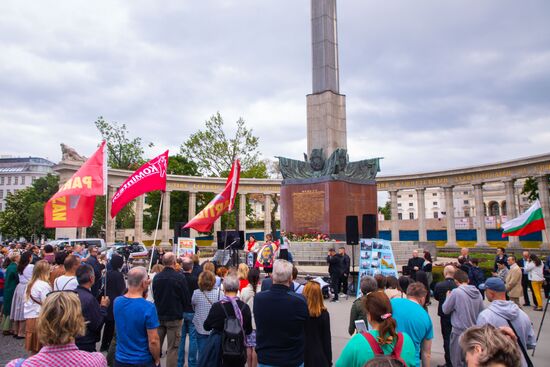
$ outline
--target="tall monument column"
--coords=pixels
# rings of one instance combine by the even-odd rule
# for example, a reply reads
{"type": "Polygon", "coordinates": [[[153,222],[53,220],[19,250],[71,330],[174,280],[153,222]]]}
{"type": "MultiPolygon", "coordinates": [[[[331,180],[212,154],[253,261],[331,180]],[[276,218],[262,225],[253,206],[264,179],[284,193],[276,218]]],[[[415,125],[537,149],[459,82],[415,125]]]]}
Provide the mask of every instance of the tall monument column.
{"type": "Polygon", "coordinates": [[[163,195],[162,218],[162,228],[161,245],[168,246],[170,238],[172,237],[170,233],[170,191],[166,191],[160,195],[163,195]]]}
{"type": "MultiPolygon", "coordinates": [[[[196,213],[196,192],[189,192],[188,207],[188,221],[190,221],[195,217],[196,213]]],[[[196,238],[197,236],[197,232],[194,228],[190,228],[190,238],[196,238]]],[[[221,220],[220,222],[220,227],[221,225],[221,220]]]]}
{"type": "Polygon", "coordinates": [[[329,157],[336,148],[347,149],[346,128],[345,97],[339,93],[339,79],[336,0],[311,0],[312,48],[312,94],[307,96],[307,140],[308,144],[307,151],[310,156],[313,149],[322,149],[325,158],[329,157]]]}
{"type": "Polygon", "coordinates": [[[116,188],[112,186],[108,186],[107,193],[108,193],[107,202],[107,213],[108,213],[106,221],[106,240],[105,242],[109,245],[114,244],[116,239],[115,240],[116,232],[116,217],[111,219],[110,215],[112,198],[116,192],[116,188]]]}
{"type": "Polygon", "coordinates": [[[145,195],[141,195],[136,198],[135,210],[134,239],[135,242],[141,243],[143,239],[143,217],[144,201],[145,195]]]}

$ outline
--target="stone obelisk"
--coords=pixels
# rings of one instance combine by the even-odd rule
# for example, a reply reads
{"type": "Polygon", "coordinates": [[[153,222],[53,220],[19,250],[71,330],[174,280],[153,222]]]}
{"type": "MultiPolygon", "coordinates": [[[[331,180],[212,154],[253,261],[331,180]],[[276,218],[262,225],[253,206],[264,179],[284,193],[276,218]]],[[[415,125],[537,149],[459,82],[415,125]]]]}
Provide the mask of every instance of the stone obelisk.
{"type": "Polygon", "coordinates": [[[336,148],[346,149],[346,125],[345,96],[339,93],[339,78],[336,0],[311,0],[312,50],[312,94],[307,96],[307,130],[308,154],[311,155],[313,149],[322,147],[324,158],[328,158],[336,148]]]}

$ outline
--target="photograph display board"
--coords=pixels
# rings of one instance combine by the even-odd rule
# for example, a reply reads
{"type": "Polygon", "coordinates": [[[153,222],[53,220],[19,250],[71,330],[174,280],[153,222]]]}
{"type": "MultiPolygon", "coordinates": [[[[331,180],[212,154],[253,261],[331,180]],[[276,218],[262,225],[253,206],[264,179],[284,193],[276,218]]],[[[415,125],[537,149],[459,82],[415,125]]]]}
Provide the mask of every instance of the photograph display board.
{"type": "Polygon", "coordinates": [[[195,240],[191,238],[188,238],[178,237],[177,248],[177,257],[191,256],[195,254],[195,250],[196,244],[195,240]]]}
{"type": "Polygon", "coordinates": [[[392,248],[391,242],[383,239],[360,239],[359,244],[360,248],[359,267],[359,274],[357,286],[357,296],[360,297],[360,279],[364,276],[374,276],[378,274],[385,276],[393,276],[398,277],[398,272],[392,248]]]}

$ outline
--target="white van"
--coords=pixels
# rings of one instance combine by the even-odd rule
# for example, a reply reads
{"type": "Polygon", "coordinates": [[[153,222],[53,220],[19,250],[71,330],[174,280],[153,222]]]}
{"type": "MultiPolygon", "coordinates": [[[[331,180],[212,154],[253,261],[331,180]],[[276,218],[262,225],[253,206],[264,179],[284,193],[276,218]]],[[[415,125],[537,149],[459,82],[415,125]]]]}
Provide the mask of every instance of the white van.
{"type": "Polygon", "coordinates": [[[85,238],[83,239],[67,239],[51,241],[50,244],[58,247],[63,248],[67,246],[71,246],[74,248],[75,245],[81,245],[85,248],[88,248],[90,246],[94,246],[98,249],[106,246],[105,241],[100,238],[85,238]]]}

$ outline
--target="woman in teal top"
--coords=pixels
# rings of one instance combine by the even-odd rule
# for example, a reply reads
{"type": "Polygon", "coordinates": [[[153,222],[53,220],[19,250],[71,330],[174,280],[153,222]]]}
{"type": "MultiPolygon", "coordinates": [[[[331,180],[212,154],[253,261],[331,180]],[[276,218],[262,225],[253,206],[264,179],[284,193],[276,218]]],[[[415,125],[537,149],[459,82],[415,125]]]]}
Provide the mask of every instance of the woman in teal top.
{"type": "Polygon", "coordinates": [[[20,257],[19,253],[14,251],[9,256],[9,260],[12,262],[7,266],[4,278],[5,276],[4,291],[4,299],[3,312],[4,318],[1,327],[4,335],[11,335],[11,327],[10,316],[12,301],[14,293],[16,287],[19,282],[17,271],[17,264],[19,261],[20,257]]]}
{"type": "MultiPolygon", "coordinates": [[[[388,355],[392,354],[397,341],[396,322],[392,315],[392,309],[390,301],[385,293],[377,291],[368,294],[365,302],[363,306],[366,308],[368,321],[372,328],[368,333],[372,335],[384,354],[388,355]]],[[[363,367],[367,362],[375,357],[375,353],[367,339],[361,334],[355,334],[345,347],[336,363],[336,367],[363,367]]],[[[401,352],[399,356],[408,367],[416,367],[415,348],[411,338],[407,334],[403,333],[399,336],[403,338],[401,352]]]]}

